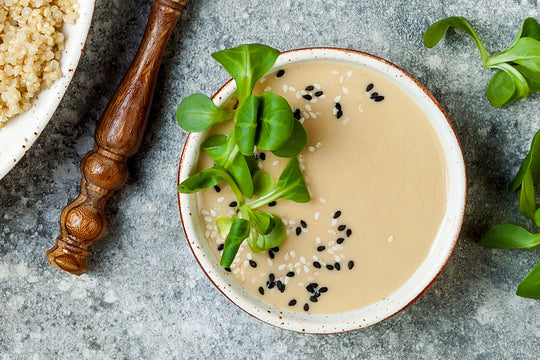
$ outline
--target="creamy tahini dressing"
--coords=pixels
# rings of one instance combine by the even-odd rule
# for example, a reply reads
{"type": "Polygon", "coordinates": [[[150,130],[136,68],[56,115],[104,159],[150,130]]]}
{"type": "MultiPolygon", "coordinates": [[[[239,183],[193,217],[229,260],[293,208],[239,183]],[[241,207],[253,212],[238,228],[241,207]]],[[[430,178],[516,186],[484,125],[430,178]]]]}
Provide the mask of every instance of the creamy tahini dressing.
{"type": "MultiPolygon", "coordinates": [[[[232,277],[243,287],[262,300],[287,310],[317,314],[350,311],[379,301],[398,289],[413,275],[426,257],[443,218],[446,204],[446,172],[441,145],[427,117],[411,98],[389,81],[363,69],[335,63],[314,63],[288,67],[281,77],[271,74],[262,79],[255,89],[257,94],[267,91],[278,93],[288,100],[293,110],[299,109],[309,137],[308,147],[299,156],[312,198],[310,203],[300,204],[280,199],[275,206],[262,208],[283,218],[287,225],[287,237],[277,250],[253,255],[245,241],[231,268],[232,277]]],[[[228,205],[236,199],[224,182],[219,193],[212,188],[197,194],[201,222],[207,239],[220,259],[219,245],[224,242],[215,225],[216,217],[233,215],[236,209],[228,205]]],[[[258,165],[277,179],[287,159],[277,158],[267,150],[258,165]]],[[[198,169],[211,167],[213,162],[203,152],[198,169]]],[[[213,133],[226,131],[226,125],[213,129],[213,133]]]]}

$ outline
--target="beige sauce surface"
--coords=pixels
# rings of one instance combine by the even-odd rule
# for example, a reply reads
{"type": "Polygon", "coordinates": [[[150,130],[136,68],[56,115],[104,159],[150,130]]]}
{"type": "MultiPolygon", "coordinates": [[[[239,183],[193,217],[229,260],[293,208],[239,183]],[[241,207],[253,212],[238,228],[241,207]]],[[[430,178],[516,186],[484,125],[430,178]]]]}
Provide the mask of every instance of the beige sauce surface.
{"type": "MultiPolygon", "coordinates": [[[[446,200],[446,172],[441,145],[426,116],[414,102],[395,85],[377,75],[359,68],[333,63],[317,63],[286,68],[284,76],[268,75],[257,85],[256,92],[271,91],[284,96],[294,109],[300,109],[304,125],[309,135],[308,147],[299,155],[311,196],[311,203],[301,204],[279,199],[276,206],[262,208],[286,219],[288,235],[278,249],[253,255],[245,241],[231,268],[233,277],[250,292],[264,301],[289,310],[314,314],[350,311],[376,302],[388,296],[406,282],[419,267],[427,255],[444,215],[446,200]],[[336,102],[341,105],[342,115],[336,108],[336,102]],[[303,95],[310,95],[312,100],[305,99],[303,95]],[[374,87],[366,92],[369,83],[374,87]],[[311,85],[315,90],[304,90],[311,85]],[[374,97],[373,92],[385,99],[374,97]],[[338,210],[342,214],[334,219],[338,210]],[[339,231],[342,224],[346,230],[339,231]]],[[[198,194],[201,221],[207,239],[219,258],[218,246],[224,242],[215,228],[215,219],[220,216],[232,216],[236,210],[228,205],[236,199],[224,182],[219,193],[212,188],[198,194]]],[[[265,151],[265,160],[259,160],[259,166],[277,179],[287,160],[276,157],[265,151]]],[[[199,166],[201,170],[214,164],[202,153],[199,166]]],[[[212,131],[223,132],[226,125],[212,131]]]]}

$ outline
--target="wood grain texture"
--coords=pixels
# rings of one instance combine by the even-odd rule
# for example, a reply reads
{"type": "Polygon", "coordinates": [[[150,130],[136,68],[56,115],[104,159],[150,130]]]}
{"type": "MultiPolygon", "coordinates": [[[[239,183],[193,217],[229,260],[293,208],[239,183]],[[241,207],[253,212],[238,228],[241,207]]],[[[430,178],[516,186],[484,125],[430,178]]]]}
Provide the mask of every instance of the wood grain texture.
{"type": "Polygon", "coordinates": [[[104,112],[98,124],[94,135],[96,146],[82,159],[81,168],[82,179],[80,193],[75,200],[66,206],[62,212],[60,220],[61,233],[54,247],[47,251],[46,257],[51,265],[73,274],[79,275],[88,272],[87,258],[91,253],[91,246],[103,237],[107,224],[105,216],[105,204],[115,190],[119,189],[126,181],[128,174],[126,160],[136,153],[141,144],[150,108],[156,80],[163,53],[174,28],[180,16],[185,0],[156,0],[152,5],[148,23],[139,49],[132,63],[104,112]]]}

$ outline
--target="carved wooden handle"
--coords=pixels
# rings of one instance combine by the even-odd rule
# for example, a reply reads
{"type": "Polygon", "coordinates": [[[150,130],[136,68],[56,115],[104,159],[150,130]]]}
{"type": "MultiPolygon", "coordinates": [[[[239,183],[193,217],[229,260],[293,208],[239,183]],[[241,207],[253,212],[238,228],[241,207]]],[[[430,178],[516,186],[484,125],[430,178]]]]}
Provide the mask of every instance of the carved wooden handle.
{"type": "Polygon", "coordinates": [[[113,192],[124,184],[128,175],[126,163],[127,158],[135,154],[141,144],[150,108],[156,80],[163,53],[186,0],[157,0],[152,4],[149,20],[139,49],[131,65],[112,98],[97,126],[95,134],[96,147],[85,156],[81,165],[82,180],[80,193],[76,199],[65,207],[60,218],[61,235],[57,238],[55,246],[48,251],[46,255],[50,264],[69,273],[79,275],[88,272],[87,259],[91,252],[91,246],[103,237],[107,223],[104,212],[106,202],[113,192]]]}

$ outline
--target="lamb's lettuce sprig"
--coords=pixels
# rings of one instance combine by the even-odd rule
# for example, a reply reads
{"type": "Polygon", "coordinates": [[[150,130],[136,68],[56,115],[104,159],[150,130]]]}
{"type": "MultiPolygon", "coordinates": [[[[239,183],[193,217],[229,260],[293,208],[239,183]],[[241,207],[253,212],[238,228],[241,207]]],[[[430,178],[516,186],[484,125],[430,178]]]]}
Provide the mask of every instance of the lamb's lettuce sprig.
{"type": "Polygon", "coordinates": [[[252,94],[256,82],[270,70],[280,53],[276,50],[262,44],[248,44],[231,49],[220,51],[212,55],[234,79],[237,87],[238,104],[235,110],[225,110],[216,106],[210,98],[202,94],[193,94],[184,99],[178,107],[177,116],[179,125],[186,131],[197,132],[205,130],[215,124],[234,120],[234,128],[229,134],[211,136],[203,143],[202,148],[215,163],[214,167],[202,171],[193,175],[178,186],[178,191],[182,193],[192,193],[211,188],[224,181],[230,186],[236,198],[238,212],[231,218],[217,218],[217,225],[221,235],[226,237],[220,264],[224,267],[230,267],[242,243],[245,239],[253,252],[261,252],[279,245],[287,234],[283,220],[274,214],[256,209],[280,199],[286,199],[300,203],[310,201],[310,196],[306,186],[297,156],[306,147],[308,140],[307,133],[300,121],[294,118],[291,107],[284,98],[274,93],[266,92],[259,96],[252,94]],[[255,156],[257,149],[271,151],[278,157],[290,158],[276,185],[272,176],[258,169],[255,156]]]}

